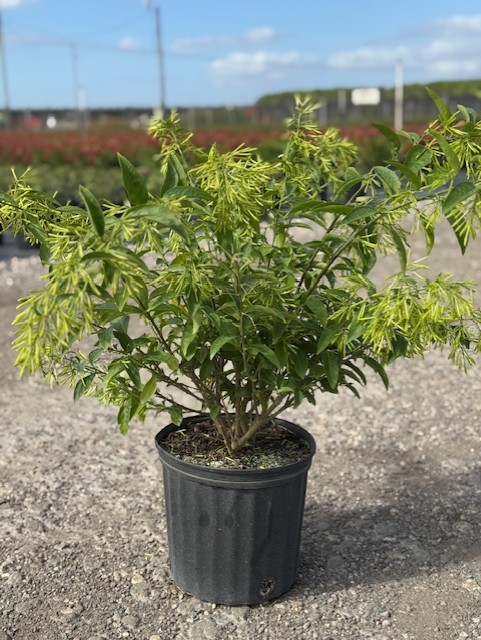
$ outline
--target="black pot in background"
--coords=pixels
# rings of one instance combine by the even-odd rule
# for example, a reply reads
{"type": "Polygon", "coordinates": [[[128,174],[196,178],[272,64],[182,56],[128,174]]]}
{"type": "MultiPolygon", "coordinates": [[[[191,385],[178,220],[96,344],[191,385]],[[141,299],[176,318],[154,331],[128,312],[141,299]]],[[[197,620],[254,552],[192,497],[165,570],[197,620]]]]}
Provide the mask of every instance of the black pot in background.
{"type": "Polygon", "coordinates": [[[170,558],[173,579],[182,590],[203,600],[220,604],[237,605],[258,604],[279,596],[291,588],[297,576],[302,521],[307,475],[315,449],[315,442],[311,435],[299,426],[281,419],[276,422],[307,442],[311,452],[304,460],[281,467],[260,470],[250,469],[220,469],[188,463],[173,456],[163,448],[162,442],[169,433],[177,429],[185,429],[196,422],[205,420],[205,415],[185,419],[179,427],[171,423],[156,435],[156,444],[163,467],[170,558]]]}

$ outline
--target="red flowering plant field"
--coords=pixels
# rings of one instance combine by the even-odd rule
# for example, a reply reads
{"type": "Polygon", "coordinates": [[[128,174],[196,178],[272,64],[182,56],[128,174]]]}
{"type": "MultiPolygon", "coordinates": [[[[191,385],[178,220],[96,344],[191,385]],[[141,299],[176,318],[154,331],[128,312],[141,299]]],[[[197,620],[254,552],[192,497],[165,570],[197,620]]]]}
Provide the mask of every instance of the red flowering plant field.
{"type": "MultiPolygon", "coordinates": [[[[0,131],[0,189],[6,189],[12,180],[11,168],[15,168],[17,175],[32,166],[30,180],[36,188],[52,192],[57,191],[60,200],[74,201],[78,198],[77,184],[86,184],[101,198],[116,201],[123,198],[121,176],[117,161],[117,151],[127,157],[148,176],[154,186],[156,177],[154,156],[159,153],[158,143],[143,130],[93,131],[0,131]]],[[[272,160],[282,151],[284,142],[280,128],[267,130],[258,128],[244,129],[197,130],[194,135],[194,142],[197,146],[208,147],[215,141],[222,151],[233,150],[242,144],[258,148],[263,159],[272,160]]],[[[341,134],[355,143],[360,149],[361,162],[366,166],[378,164],[389,157],[388,145],[380,132],[370,125],[358,125],[341,128],[341,134]]],[[[415,126],[409,130],[417,130],[415,126]]],[[[424,129],[418,126],[420,132],[424,129]]]]}

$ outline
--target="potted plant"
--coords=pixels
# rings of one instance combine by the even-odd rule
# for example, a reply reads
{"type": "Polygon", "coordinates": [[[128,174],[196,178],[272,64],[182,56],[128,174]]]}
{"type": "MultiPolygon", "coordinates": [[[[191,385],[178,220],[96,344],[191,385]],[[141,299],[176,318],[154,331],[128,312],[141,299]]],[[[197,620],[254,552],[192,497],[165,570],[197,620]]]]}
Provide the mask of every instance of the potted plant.
{"type": "Polygon", "coordinates": [[[282,411],[344,388],[358,396],[370,369],[388,386],[385,366],[398,358],[421,356],[430,348],[447,347],[449,357],[462,367],[472,363],[472,352],[480,348],[481,313],[474,303],[474,285],[440,274],[430,279],[422,271],[423,262],[409,260],[412,235],[423,232],[428,255],[435,242],[435,226],[443,219],[449,221],[463,251],[479,227],[481,176],[479,167],[481,126],[474,111],[461,106],[455,114],[433,93],[440,114],[422,137],[378,125],[393,147],[392,161],[361,174],[356,167],[357,150],[333,129],[321,133],[311,119],[315,106],[299,99],[295,114],[288,124],[285,150],[274,163],[262,161],[250,147],[222,153],[214,145],[207,151],[196,148],[175,115],[152,122],[151,131],[161,142],[160,169],[163,183],[158,193],[150,194],[141,175],[126,158],[118,156],[126,192],[125,204],[100,203],[86,187],[79,188],[85,207],[61,206],[52,196],[30,189],[24,176],[1,198],[0,225],[40,244],[40,256],[46,269],[42,287],[23,299],[15,320],[17,364],[22,372],[40,371],[50,380],[72,386],[74,399],[87,394],[118,407],[118,423],[125,434],[132,420],[167,411],[172,422],[155,437],[164,470],[172,572],[179,587],[204,599],[231,604],[262,602],[289,589],[296,576],[306,476],[316,445],[306,430],[280,418],[282,411]],[[389,279],[379,284],[372,276],[376,261],[391,252],[399,259],[389,279]]]}

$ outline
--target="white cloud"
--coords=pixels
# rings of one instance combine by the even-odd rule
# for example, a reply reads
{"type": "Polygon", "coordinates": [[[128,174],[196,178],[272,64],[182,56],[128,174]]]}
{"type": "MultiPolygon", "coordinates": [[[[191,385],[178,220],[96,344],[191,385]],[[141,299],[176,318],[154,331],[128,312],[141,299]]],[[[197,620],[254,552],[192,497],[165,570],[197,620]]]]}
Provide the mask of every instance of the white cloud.
{"type": "Polygon", "coordinates": [[[465,78],[467,74],[472,75],[480,73],[481,69],[481,64],[475,60],[445,60],[433,61],[432,63],[428,64],[426,68],[429,74],[438,78],[446,78],[460,76],[465,78]]]}
{"type": "Polygon", "coordinates": [[[256,44],[273,40],[276,38],[276,32],[270,27],[261,27],[259,28],[254,28],[247,31],[243,34],[243,39],[248,42],[256,44]]]}
{"type": "Polygon", "coordinates": [[[169,48],[169,52],[184,55],[194,55],[206,52],[210,50],[258,45],[265,42],[271,41],[277,37],[275,30],[270,27],[259,27],[250,29],[239,35],[225,35],[213,36],[207,35],[195,37],[184,38],[174,41],[169,48]]]}
{"type": "Polygon", "coordinates": [[[36,2],[36,0],[0,0],[0,9],[8,9],[17,8],[24,5],[29,4],[36,2]]]}
{"type": "Polygon", "coordinates": [[[274,53],[263,51],[257,51],[252,53],[244,52],[235,52],[225,57],[214,60],[211,64],[211,68],[215,74],[225,76],[258,76],[264,74],[279,74],[280,71],[288,69],[317,65],[321,64],[321,59],[316,56],[302,54],[296,51],[281,53],[274,53]]]}
{"type": "Polygon", "coordinates": [[[126,36],[119,41],[118,45],[119,49],[126,51],[131,51],[136,49],[139,47],[140,43],[136,38],[130,36],[126,36]]]}
{"type": "Polygon", "coordinates": [[[325,64],[327,68],[342,70],[384,68],[393,66],[397,60],[406,56],[407,50],[402,47],[398,47],[391,49],[384,47],[363,47],[363,48],[347,51],[342,51],[326,57],[325,64]]]}
{"type": "Polygon", "coordinates": [[[343,83],[344,71],[346,79],[362,72],[378,71],[391,73],[394,82],[394,69],[397,61],[402,60],[404,64],[406,81],[410,81],[410,71],[415,71],[416,81],[427,82],[437,79],[468,78],[481,75],[481,14],[470,16],[455,15],[448,19],[434,20],[409,32],[390,34],[389,38],[368,46],[331,52],[323,55],[315,51],[272,51],[267,48],[268,44],[277,38],[276,32],[269,27],[251,29],[240,36],[195,38],[184,42],[190,53],[204,49],[218,47],[236,47],[223,55],[219,55],[209,64],[212,74],[224,83],[229,77],[251,83],[289,78],[293,85],[297,83],[301,70],[316,67],[338,74],[338,82],[343,83]]]}
{"type": "Polygon", "coordinates": [[[226,36],[201,36],[193,38],[185,38],[174,41],[169,48],[169,52],[184,55],[194,55],[204,52],[209,49],[228,47],[234,45],[235,42],[233,38],[226,36]]]}
{"type": "Polygon", "coordinates": [[[437,29],[451,33],[459,32],[465,35],[468,33],[481,33],[481,14],[471,16],[459,15],[452,16],[448,18],[439,19],[434,22],[433,27],[437,29]]]}

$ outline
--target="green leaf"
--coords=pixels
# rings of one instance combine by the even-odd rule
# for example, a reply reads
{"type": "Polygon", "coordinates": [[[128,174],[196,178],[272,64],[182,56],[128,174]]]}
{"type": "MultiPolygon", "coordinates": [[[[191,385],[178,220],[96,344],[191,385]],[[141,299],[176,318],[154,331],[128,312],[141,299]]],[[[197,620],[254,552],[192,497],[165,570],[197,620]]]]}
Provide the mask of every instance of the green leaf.
{"type": "Polygon", "coordinates": [[[80,186],[79,189],[81,195],[84,201],[91,223],[97,234],[101,237],[104,235],[105,229],[105,218],[101,207],[95,196],[84,186],[80,186]]]}
{"type": "Polygon", "coordinates": [[[325,211],[335,213],[347,213],[351,210],[347,205],[327,202],[319,202],[319,200],[312,200],[310,199],[297,204],[291,209],[291,213],[295,214],[308,211],[316,212],[320,212],[325,211]]]}
{"type": "Polygon", "coordinates": [[[183,418],[183,414],[182,410],[179,406],[175,405],[169,409],[169,411],[170,417],[172,421],[172,423],[178,426],[180,426],[181,423],[183,418]]]}
{"type": "Polygon", "coordinates": [[[352,209],[348,215],[347,214],[343,220],[343,224],[350,224],[353,222],[367,218],[373,214],[375,210],[371,207],[362,205],[352,209]]]}
{"type": "Polygon", "coordinates": [[[307,355],[301,350],[297,350],[296,352],[291,354],[289,357],[290,362],[291,362],[295,372],[299,378],[303,379],[309,367],[309,361],[307,355]]]}
{"type": "Polygon", "coordinates": [[[474,109],[469,107],[465,107],[464,105],[458,104],[457,107],[460,113],[466,121],[468,123],[472,123],[476,122],[477,118],[477,113],[474,109]]]}
{"type": "Polygon", "coordinates": [[[156,349],[155,353],[148,354],[140,356],[142,362],[153,363],[164,363],[173,371],[179,370],[179,364],[175,356],[164,351],[159,349],[156,349]]]}
{"type": "Polygon", "coordinates": [[[127,372],[136,389],[140,391],[142,388],[142,384],[138,367],[133,363],[129,363],[126,367],[127,372]]]}
{"type": "Polygon", "coordinates": [[[99,359],[104,352],[104,350],[102,347],[98,347],[94,349],[89,353],[88,358],[90,363],[93,364],[99,359]]]}
{"type": "Polygon", "coordinates": [[[442,212],[446,217],[452,228],[455,234],[463,254],[464,254],[469,241],[470,231],[468,223],[465,217],[463,208],[459,209],[457,206],[468,198],[473,196],[477,191],[473,184],[469,182],[462,182],[453,187],[444,201],[442,207],[442,212]]]}
{"type": "Polygon", "coordinates": [[[462,254],[464,254],[466,250],[468,244],[469,238],[469,230],[467,227],[467,223],[462,210],[456,209],[452,209],[448,215],[447,219],[451,226],[454,232],[460,246],[462,254]]]}
{"type": "Polygon", "coordinates": [[[157,388],[157,376],[153,374],[149,381],[144,385],[140,394],[140,404],[144,405],[151,399],[155,392],[157,388]]]}
{"type": "Polygon", "coordinates": [[[121,170],[125,189],[129,200],[132,205],[140,205],[145,204],[148,200],[148,190],[144,179],[137,169],[131,164],[129,160],[119,153],[117,155],[121,170]]]}
{"type": "Polygon", "coordinates": [[[113,379],[118,377],[125,369],[125,364],[121,361],[115,361],[110,364],[108,368],[107,373],[103,379],[103,384],[104,388],[107,388],[109,384],[113,379]]]}
{"type": "Polygon", "coordinates": [[[214,363],[210,360],[205,360],[202,364],[199,370],[199,374],[198,375],[200,380],[203,381],[207,380],[212,377],[212,375],[214,371],[214,363]]]}
{"type": "Polygon", "coordinates": [[[357,185],[360,187],[363,180],[363,176],[359,175],[354,177],[347,180],[337,189],[333,195],[333,200],[337,200],[347,192],[351,189],[357,185]]]}
{"type": "Polygon", "coordinates": [[[404,130],[397,131],[397,132],[399,136],[406,139],[412,143],[413,144],[417,145],[420,141],[420,137],[417,133],[413,132],[409,132],[404,130]]]}
{"type": "Polygon", "coordinates": [[[339,379],[340,368],[339,357],[338,353],[336,351],[328,350],[322,354],[322,360],[325,370],[327,379],[330,386],[332,390],[336,389],[339,379]]]}
{"type": "Polygon", "coordinates": [[[425,87],[427,92],[435,103],[439,113],[440,120],[444,123],[448,121],[451,117],[451,112],[449,107],[446,103],[438,94],[428,87],[425,87]]]}
{"type": "Polygon", "coordinates": [[[170,190],[177,186],[178,182],[178,175],[171,161],[167,164],[167,168],[165,176],[163,178],[162,187],[161,185],[160,195],[163,196],[170,190]]]}
{"type": "Polygon", "coordinates": [[[400,138],[395,131],[386,126],[382,124],[376,123],[372,123],[372,126],[379,130],[387,139],[396,150],[399,151],[401,144],[400,138]]]}
{"type": "Polygon", "coordinates": [[[262,317],[269,318],[269,317],[278,319],[282,322],[285,322],[285,316],[281,312],[274,308],[268,307],[261,305],[256,304],[252,305],[249,305],[245,307],[244,311],[246,315],[253,314],[259,315],[262,317]]]}
{"type": "Polygon", "coordinates": [[[428,255],[430,254],[435,243],[435,230],[434,225],[427,221],[422,221],[422,225],[424,232],[425,236],[426,248],[428,255]]]}
{"type": "Polygon", "coordinates": [[[175,199],[184,197],[189,198],[205,200],[211,200],[212,196],[208,193],[201,189],[196,187],[182,186],[178,186],[169,190],[168,194],[169,198],[175,199]]]}
{"type": "Polygon", "coordinates": [[[442,205],[442,212],[446,217],[457,205],[476,193],[477,191],[476,187],[470,182],[462,182],[455,185],[449,192],[442,205]]]}
{"type": "Polygon", "coordinates": [[[148,205],[143,205],[132,208],[129,212],[136,218],[144,218],[152,222],[157,223],[166,228],[174,231],[184,238],[186,239],[189,237],[185,225],[182,221],[179,213],[173,209],[163,204],[152,204],[148,205]]]}
{"type": "Polygon", "coordinates": [[[183,356],[188,358],[189,348],[194,341],[196,335],[198,331],[198,326],[197,330],[190,321],[185,327],[182,335],[180,349],[183,356]]]}
{"type": "Polygon", "coordinates": [[[362,335],[366,329],[366,325],[359,321],[357,316],[352,319],[349,329],[347,339],[348,343],[356,339],[362,335]]]}
{"type": "Polygon", "coordinates": [[[431,162],[432,158],[432,151],[427,147],[423,145],[414,145],[407,154],[404,164],[409,170],[416,174],[421,169],[426,166],[431,162]]]}
{"type": "Polygon", "coordinates": [[[272,363],[275,367],[279,368],[282,367],[276,354],[273,350],[266,346],[261,344],[255,344],[248,348],[248,351],[254,355],[256,355],[259,353],[272,363]]]}
{"type": "Polygon", "coordinates": [[[224,345],[236,339],[236,336],[232,336],[220,336],[214,340],[210,347],[210,359],[212,360],[224,345]]]}
{"type": "Polygon", "coordinates": [[[374,371],[379,375],[386,389],[390,388],[389,387],[389,379],[387,374],[383,366],[376,360],[373,358],[369,357],[365,359],[365,363],[374,371]]]}
{"type": "Polygon", "coordinates": [[[334,339],[337,335],[339,330],[338,326],[334,324],[328,324],[324,329],[321,334],[317,342],[316,353],[319,354],[326,349],[329,345],[333,343],[334,339]]]}
{"type": "Polygon", "coordinates": [[[307,307],[313,312],[316,318],[322,326],[326,325],[328,317],[328,313],[327,308],[325,304],[322,299],[318,296],[311,296],[306,303],[307,307]]]}
{"type": "Polygon", "coordinates": [[[117,420],[119,425],[120,431],[123,435],[127,434],[131,417],[133,402],[132,398],[128,397],[122,404],[118,413],[117,420]]]}
{"type": "Polygon", "coordinates": [[[399,258],[402,271],[405,272],[407,265],[407,253],[405,243],[400,235],[397,230],[393,227],[389,227],[389,232],[393,240],[399,258]]]}
{"type": "Polygon", "coordinates": [[[453,173],[458,173],[461,168],[461,164],[459,159],[456,153],[446,139],[441,133],[437,131],[431,130],[430,132],[432,136],[436,139],[443,152],[450,167],[453,173]]]}
{"type": "Polygon", "coordinates": [[[401,188],[401,182],[398,175],[395,172],[388,168],[383,166],[374,166],[373,171],[377,174],[381,181],[383,187],[385,191],[388,195],[392,195],[398,193],[401,188]]]}
{"type": "Polygon", "coordinates": [[[420,189],[421,185],[421,181],[417,174],[412,170],[403,164],[399,162],[391,162],[392,166],[400,171],[405,178],[412,184],[415,189],[420,189]]]}
{"type": "Polygon", "coordinates": [[[74,389],[73,399],[76,401],[87,392],[91,385],[95,377],[94,373],[83,378],[78,381],[74,389]]]}
{"type": "Polygon", "coordinates": [[[367,384],[366,376],[364,375],[363,371],[352,362],[348,361],[347,360],[344,364],[345,366],[350,368],[356,374],[358,382],[363,385],[367,384]]]}
{"type": "Polygon", "coordinates": [[[133,341],[128,334],[123,331],[119,330],[113,330],[113,334],[118,341],[121,346],[123,350],[130,353],[134,347],[133,341]]]}

